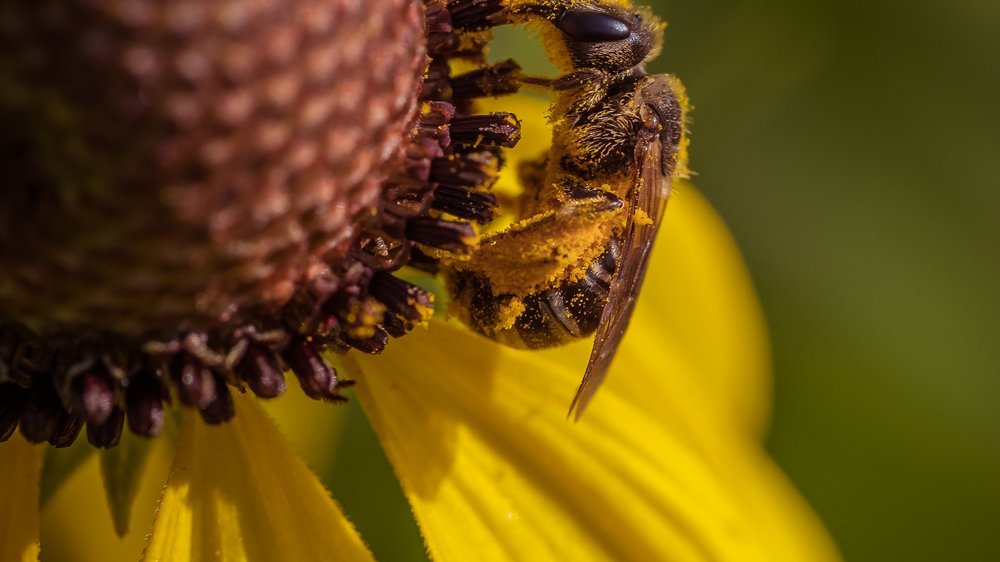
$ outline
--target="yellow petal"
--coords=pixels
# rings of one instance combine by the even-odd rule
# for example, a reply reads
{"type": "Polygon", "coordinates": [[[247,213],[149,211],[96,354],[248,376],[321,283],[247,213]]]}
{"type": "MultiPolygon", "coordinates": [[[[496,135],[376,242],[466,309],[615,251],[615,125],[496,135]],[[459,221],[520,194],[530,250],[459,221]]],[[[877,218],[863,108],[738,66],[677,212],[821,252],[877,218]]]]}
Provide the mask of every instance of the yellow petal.
{"type": "Polygon", "coordinates": [[[326,474],[334,466],[335,457],[329,452],[336,450],[340,441],[344,410],[307,397],[298,384],[288,380],[288,386],[284,395],[277,399],[261,401],[263,408],[274,419],[281,431],[299,455],[313,471],[319,474],[326,474]]]}
{"type": "Polygon", "coordinates": [[[6,443],[0,444],[0,561],[36,561],[39,555],[39,497],[43,447],[29,444],[19,433],[15,433],[6,443]]]}
{"type": "MultiPolygon", "coordinates": [[[[565,420],[567,404],[581,373],[551,361],[543,354],[505,349],[457,327],[434,322],[430,330],[416,332],[390,346],[385,355],[355,364],[359,396],[410,500],[432,555],[439,560],[465,559],[473,552],[477,560],[824,560],[836,558],[821,529],[774,468],[742,432],[728,431],[713,416],[697,414],[707,405],[695,397],[686,402],[683,390],[656,384],[647,389],[633,382],[654,375],[641,372],[611,380],[602,391],[602,407],[589,410],[578,425],[565,420]],[[803,538],[770,521],[798,521],[811,531],[803,538]]],[[[650,352],[673,381],[696,380],[700,373],[678,355],[650,352]]]]}
{"type": "MultiPolygon", "coordinates": [[[[155,504],[163,489],[174,454],[174,447],[167,432],[176,430],[175,424],[167,424],[164,435],[150,441],[152,449],[139,485],[139,493],[135,500],[129,524],[131,532],[120,538],[115,530],[104,484],[99,454],[94,454],[59,487],[42,511],[42,527],[41,540],[45,559],[63,562],[81,562],[98,560],[102,562],[135,562],[142,551],[146,538],[152,527],[155,504]]],[[[81,446],[90,447],[84,437],[81,446]]]]}
{"type": "Polygon", "coordinates": [[[194,414],[185,412],[177,454],[167,486],[161,499],[144,559],[153,561],[330,560],[372,560],[371,556],[363,542],[319,481],[296,454],[253,398],[234,396],[237,412],[234,420],[221,426],[208,426],[194,414]]]}

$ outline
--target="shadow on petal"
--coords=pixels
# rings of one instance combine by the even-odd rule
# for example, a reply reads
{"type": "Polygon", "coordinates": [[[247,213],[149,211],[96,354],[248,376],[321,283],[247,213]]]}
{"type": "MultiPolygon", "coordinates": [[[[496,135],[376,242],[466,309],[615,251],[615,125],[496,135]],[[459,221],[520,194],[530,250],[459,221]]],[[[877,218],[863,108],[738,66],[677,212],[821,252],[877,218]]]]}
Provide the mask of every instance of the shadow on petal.
{"type": "Polygon", "coordinates": [[[0,527],[0,560],[9,561],[33,561],[38,559],[39,549],[39,500],[43,447],[30,444],[17,432],[7,442],[0,444],[0,527]]]}
{"type": "MultiPolygon", "coordinates": [[[[503,349],[460,328],[435,322],[427,332],[412,334],[381,357],[359,363],[358,394],[407,493],[432,555],[439,559],[458,559],[475,551],[479,560],[540,559],[634,560],[655,559],[775,560],[784,542],[771,539],[757,518],[770,517],[800,501],[785,489],[746,493],[741,487],[764,487],[744,453],[746,445],[738,432],[726,433],[711,417],[700,418],[692,411],[682,415],[697,430],[692,433],[674,421],[668,406],[650,407],[613,385],[577,425],[566,421],[566,407],[580,374],[548,360],[540,354],[503,349]],[[769,502],[743,500],[762,494],[769,502]]],[[[814,540],[799,559],[824,560],[831,556],[826,545],[814,540]]],[[[664,368],[685,378],[696,374],[682,362],[665,359],[664,368]]]]}
{"type": "Polygon", "coordinates": [[[234,395],[237,414],[230,423],[211,427],[186,411],[177,452],[168,483],[159,504],[153,530],[144,554],[144,560],[213,560],[224,559],[259,561],[286,560],[323,560],[335,553],[339,560],[372,560],[371,556],[361,539],[316,477],[293,451],[284,438],[253,398],[234,395]]]}

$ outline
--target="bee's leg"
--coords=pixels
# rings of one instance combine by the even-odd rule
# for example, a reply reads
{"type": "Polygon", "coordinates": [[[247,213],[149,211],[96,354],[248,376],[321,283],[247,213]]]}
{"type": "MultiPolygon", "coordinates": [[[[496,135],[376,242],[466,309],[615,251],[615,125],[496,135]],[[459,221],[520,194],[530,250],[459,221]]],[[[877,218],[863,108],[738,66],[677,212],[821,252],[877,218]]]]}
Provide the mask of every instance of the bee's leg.
{"type": "Polygon", "coordinates": [[[606,98],[609,86],[614,80],[613,76],[603,71],[596,69],[580,69],[553,79],[544,77],[522,75],[517,78],[522,84],[556,92],[575,92],[570,97],[573,101],[567,109],[568,115],[579,115],[595,108],[606,98]]]}
{"type": "Polygon", "coordinates": [[[564,203],[557,212],[562,215],[580,215],[595,216],[621,209],[624,203],[618,196],[611,192],[602,189],[594,188],[575,182],[565,182],[563,186],[564,203]]]}
{"type": "Polygon", "coordinates": [[[501,196],[501,205],[519,218],[530,216],[536,212],[542,196],[548,164],[548,153],[546,152],[533,159],[524,160],[520,162],[517,169],[519,184],[522,188],[521,194],[505,196],[501,196]]]}
{"type": "Polygon", "coordinates": [[[561,76],[554,81],[553,86],[556,91],[576,91],[573,101],[567,109],[567,113],[571,115],[578,115],[594,109],[606,98],[611,80],[611,76],[603,71],[592,69],[584,69],[561,76]]]}

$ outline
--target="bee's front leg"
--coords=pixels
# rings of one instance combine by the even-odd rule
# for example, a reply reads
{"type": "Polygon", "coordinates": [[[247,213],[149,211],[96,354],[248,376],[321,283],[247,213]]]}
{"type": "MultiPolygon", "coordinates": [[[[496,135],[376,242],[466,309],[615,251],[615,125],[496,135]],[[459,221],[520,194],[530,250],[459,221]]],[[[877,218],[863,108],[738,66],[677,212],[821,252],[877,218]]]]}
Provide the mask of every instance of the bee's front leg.
{"type": "Polygon", "coordinates": [[[523,84],[563,94],[570,104],[566,109],[567,115],[580,115],[595,108],[606,96],[614,77],[605,72],[598,69],[580,69],[555,78],[550,78],[526,75],[517,76],[518,81],[523,84]]]}
{"type": "Polygon", "coordinates": [[[623,207],[624,203],[617,195],[603,189],[590,187],[578,181],[564,180],[561,192],[563,203],[557,210],[557,214],[573,216],[590,216],[597,217],[609,212],[617,211],[623,207]]]}

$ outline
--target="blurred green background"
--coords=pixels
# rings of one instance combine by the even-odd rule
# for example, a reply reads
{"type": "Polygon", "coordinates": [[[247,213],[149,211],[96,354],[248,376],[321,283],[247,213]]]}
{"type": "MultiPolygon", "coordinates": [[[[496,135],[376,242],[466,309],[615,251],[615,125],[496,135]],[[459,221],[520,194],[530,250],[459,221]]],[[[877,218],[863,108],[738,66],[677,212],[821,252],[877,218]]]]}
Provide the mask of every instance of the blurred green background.
{"type": "MultiPolygon", "coordinates": [[[[755,277],[772,332],[776,367],[775,410],[770,449],[826,523],[848,561],[1000,561],[1000,125],[1000,2],[989,0],[869,2],[857,0],[670,0],[650,3],[670,22],[663,53],[650,70],[678,74],[694,102],[692,160],[696,183],[729,223],[755,277]]],[[[413,523],[386,517],[388,501],[405,516],[406,506],[396,489],[375,500],[346,484],[380,467],[389,483],[391,474],[355,405],[349,411],[341,459],[325,479],[382,560],[419,558],[422,550],[413,523]]],[[[532,70],[544,70],[539,46],[505,29],[494,42],[493,58],[513,57],[532,70]]]]}
{"type": "Polygon", "coordinates": [[[651,69],[679,74],[694,101],[692,158],[695,180],[731,226],[756,281],[772,332],[776,366],[776,402],[770,449],[824,520],[849,561],[1000,560],[1000,166],[1000,2],[993,0],[926,0],[866,2],[858,0],[654,1],[657,12],[669,20],[664,52],[651,69]]]}
{"type": "Polygon", "coordinates": [[[669,1],[655,7],[670,22],[663,56],[651,68],[680,75],[694,103],[692,157],[695,180],[730,225],[755,277],[771,329],[776,363],[776,404],[770,450],[822,517],[849,561],[1000,560],[1000,123],[1000,2],[993,0],[870,2],[855,0],[669,1]]]}

